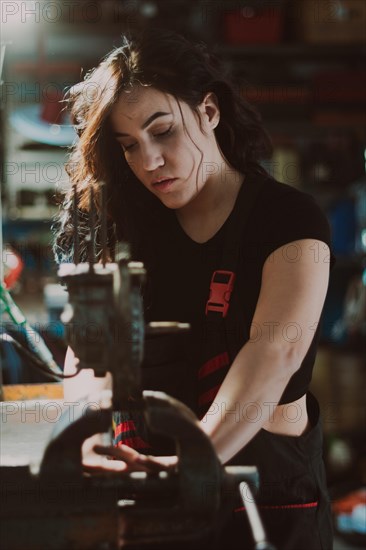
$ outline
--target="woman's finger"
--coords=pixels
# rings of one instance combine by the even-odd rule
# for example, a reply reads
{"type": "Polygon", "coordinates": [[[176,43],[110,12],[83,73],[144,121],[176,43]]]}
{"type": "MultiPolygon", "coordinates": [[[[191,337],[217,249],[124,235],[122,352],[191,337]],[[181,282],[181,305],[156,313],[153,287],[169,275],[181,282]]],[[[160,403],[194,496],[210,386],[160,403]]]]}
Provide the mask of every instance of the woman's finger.
{"type": "Polygon", "coordinates": [[[153,473],[164,469],[162,466],[150,461],[147,457],[128,447],[127,448],[113,447],[111,446],[105,447],[97,445],[92,448],[97,455],[107,455],[116,460],[111,460],[111,462],[118,462],[123,461],[126,465],[126,471],[144,471],[148,473],[153,473]]]}
{"type": "Polygon", "coordinates": [[[176,457],[155,457],[138,453],[137,451],[124,445],[116,447],[111,446],[105,447],[96,444],[93,448],[95,453],[103,455],[109,455],[119,461],[124,461],[127,465],[129,470],[141,471],[141,470],[153,473],[158,471],[171,469],[176,463],[176,457]]]}
{"type": "Polygon", "coordinates": [[[101,456],[96,455],[85,458],[83,462],[83,467],[84,471],[93,472],[100,472],[104,471],[113,472],[123,472],[127,471],[128,467],[124,461],[116,461],[108,459],[109,458],[105,456],[101,456]]]}
{"type": "Polygon", "coordinates": [[[142,455],[133,449],[124,445],[116,447],[112,446],[104,446],[99,444],[93,445],[93,450],[96,454],[101,455],[108,455],[112,457],[117,458],[124,461],[129,463],[135,461],[138,457],[142,455]]]}

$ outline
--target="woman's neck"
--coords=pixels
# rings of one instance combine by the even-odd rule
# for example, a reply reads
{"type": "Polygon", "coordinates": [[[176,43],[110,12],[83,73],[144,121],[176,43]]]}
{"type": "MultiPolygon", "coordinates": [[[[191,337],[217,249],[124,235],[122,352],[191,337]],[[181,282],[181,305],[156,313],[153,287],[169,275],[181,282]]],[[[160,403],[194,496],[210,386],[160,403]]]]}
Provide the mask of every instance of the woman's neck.
{"type": "Polygon", "coordinates": [[[215,235],[216,233],[225,222],[232,210],[245,176],[228,165],[223,165],[223,169],[219,175],[214,179],[207,181],[203,188],[193,201],[182,208],[176,211],[177,218],[182,228],[191,239],[199,243],[205,242],[215,235]]]}

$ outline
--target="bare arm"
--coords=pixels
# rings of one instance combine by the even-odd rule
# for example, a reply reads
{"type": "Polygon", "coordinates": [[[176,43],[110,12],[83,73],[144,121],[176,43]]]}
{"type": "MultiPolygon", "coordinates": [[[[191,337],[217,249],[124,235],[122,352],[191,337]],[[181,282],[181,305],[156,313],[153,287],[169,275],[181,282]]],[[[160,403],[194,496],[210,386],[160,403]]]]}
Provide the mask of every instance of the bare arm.
{"type": "MultiPolygon", "coordinates": [[[[110,389],[112,384],[112,380],[109,372],[104,378],[96,378],[92,369],[82,369],[75,378],[65,379],[63,384],[65,401],[72,402],[76,402],[86,398],[94,397],[104,389],[110,389]]],[[[75,374],[78,360],[75,356],[73,350],[69,347],[66,354],[64,369],[64,373],[68,375],[75,374]]]]}
{"type": "MultiPolygon", "coordinates": [[[[109,372],[104,378],[96,378],[92,369],[83,369],[73,378],[65,379],[63,384],[64,390],[64,401],[67,403],[78,403],[86,399],[88,401],[93,404],[98,403],[101,398],[103,390],[112,388],[112,379],[109,372]]],[[[83,460],[84,466],[91,468],[98,469],[106,467],[106,460],[103,456],[99,456],[93,452],[94,445],[102,445],[107,443],[103,438],[102,434],[97,434],[85,440],[82,448],[83,460]]],[[[70,375],[76,372],[78,360],[75,356],[73,350],[69,347],[66,354],[64,369],[64,373],[70,375]]],[[[120,462],[114,462],[108,461],[108,468],[119,471],[124,469],[124,464],[120,462]]]]}
{"type": "Polygon", "coordinates": [[[328,285],[329,273],[329,249],[323,242],[304,239],[279,248],[267,258],[263,268],[261,289],[252,323],[250,339],[239,352],[230,369],[210,409],[201,421],[202,428],[211,438],[222,463],[231,459],[263,426],[270,418],[289,380],[300,366],[310,346],[323,306],[328,285]],[[313,253],[316,249],[318,256],[313,253]]]}
{"type": "MultiPolygon", "coordinates": [[[[266,261],[263,268],[261,289],[252,323],[250,340],[241,349],[231,367],[216,397],[213,405],[200,423],[202,428],[212,440],[221,462],[225,463],[250,441],[271,417],[289,380],[300,366],[309,348],[323,307],[329,280],[329,249],[323,242],[306,239],[282,247],[275,251],[266,261]],[[296,251],[297,261],[291,261],[296,251]],[[315,250],[319,252],[319,258],[314,254],[315,250]],[[249,410],[252,403],[253,411],[249,410]]],[[[175,466],[177,457],[146,457],[129,448],[122,446],[109,452],[124,462],[125,468],[149,470],[153,468],[170,468],[175,466]]],[[[103,447],[98,452],[106,452],[108,448],[103,447]]],[[[90,377],[88,382],[94,385],[90,377]]]]}

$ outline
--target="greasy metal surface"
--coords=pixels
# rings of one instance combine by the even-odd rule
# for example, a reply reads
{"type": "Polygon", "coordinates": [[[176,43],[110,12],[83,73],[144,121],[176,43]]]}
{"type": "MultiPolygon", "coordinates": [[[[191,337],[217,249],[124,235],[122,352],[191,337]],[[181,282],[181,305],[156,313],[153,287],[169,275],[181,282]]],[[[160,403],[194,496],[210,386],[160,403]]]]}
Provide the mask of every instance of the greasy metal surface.
{"type": "Polygon", "coordinates": [[[70,303],[62,318],[66,326],[68,341],[79,361],[79,368],[92,368],[97,376],[102,376],[111,371],[113,378],[113,408],[117,410],[127,406],[129,395],[141,395],[140,384],[140,366],[143,352],[144,330],[140,289],[145,272],[142,264],[128,261],[128,255],[122,255],[118,263],[109,263],[104,267],[100,264],[95,264],[92,273],[87,263],[69,264],[61,267],[58,274],[68,285],[70,303]]]}

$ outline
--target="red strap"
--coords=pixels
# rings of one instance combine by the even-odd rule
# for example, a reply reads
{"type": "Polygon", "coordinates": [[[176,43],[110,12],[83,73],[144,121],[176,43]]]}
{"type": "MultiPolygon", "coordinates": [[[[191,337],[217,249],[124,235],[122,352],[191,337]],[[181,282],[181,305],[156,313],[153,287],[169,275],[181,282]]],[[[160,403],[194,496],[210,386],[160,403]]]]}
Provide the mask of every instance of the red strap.
{"type": "MultiPolygon", "coordinates": [[[[119,441],[116,446],[122,445],[123,444],[128,446],[137,450],[140,449],[151,448],[151,445],[144,441],[141,437],[136,435],[136,436],[124,438],[119,441]]],[[[133,432],[137,432],[135,424],[133,420],[127,420],[129,421],[124,421],[120,423],[115,427],[114,436],[116,438],[121,434],[129,433],[133,432]]]]}
{"type": "Polygon", "coordinates": [[[115,437],[116,437],[122,433],[124,433],[132,431],[136,431],[136,428],[133,420],[128,420],[130,421],[124,421],[118,424],[115,428],[115,437]]]}
{"type": "Polygon", "coordinates": [[[125,445],[132,448],[136,450],[142,449],[151,448],[151,445],[150,445],[144,441],[141,437],[137,436],[125,439],[119,442],[116,446],[125,445]]]}
{"type": "Polygon", "coordinates": [[[213,401],[217,394],[222,384],[218,384],[218,385],[212,388],[199,396],[198,402],[200,406],[204,405],[213,401]]]}
{"type": "Polygon", "coordinates": [[[206,376],[219,369],[228,366],[230,361],[228,352],[223,353],[218,355],[209,360],[199,369],[198,374],[198,379],[200,380],[206,376]]]}
{"type": "MultiPolygon", "coordinates": [[[[270,510],[291,509],[299,509],[314,508],[318,506],[318,501],[315,502],[300,504],[276,505],[262,505],[256,506],[260,509],[265,510],[270,510]]],[[[234,509],[235,512],[245,511],[246,507],[242,507],[234,509]]]]}

